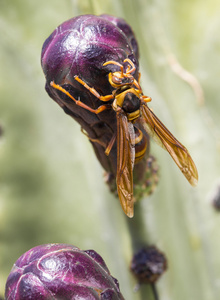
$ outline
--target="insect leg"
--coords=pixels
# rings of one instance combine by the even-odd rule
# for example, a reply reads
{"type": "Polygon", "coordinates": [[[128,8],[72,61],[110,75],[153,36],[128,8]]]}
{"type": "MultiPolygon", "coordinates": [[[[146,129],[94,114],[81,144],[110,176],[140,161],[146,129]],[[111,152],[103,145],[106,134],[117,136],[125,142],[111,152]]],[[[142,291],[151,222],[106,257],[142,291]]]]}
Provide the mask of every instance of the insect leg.
{"type": "Polygon", "coordinates": [[[135,78],[133,83],[136,88],[137,88],[137,93],[138,91],[141,95],[143,93],[142,90],[141,86],[140,86],[138,81],[137,81],[135,78]]]}
{"type": "Polygon", "coordinates": [[[77,105],[85,109],[86,109],[91,112],[97,114],[107,109],[111,109],[113,107],[110,104],[102,105],[97,108],[98,109],[93,109],[79,100],[77,100],[67,91],[59,85],[54,83],[54,81],[51,81],[50,84],[52,87],[62,92],[72,99],[76,104],[77,105]]]}
{"type": "Polygon", "coordinates": [[[152,99],[150,97],[142,95],[141,100],[143,100],[144,103],[151,102],[152,99]]]}
{"type": "Polygon", "coordinates": [[[81,79],[76,75],[75,77],[74,75],[74,79],[81,84],[87,89],[95,96],[100,100],[103,101],[108,101],[114,98],[114,96],[112,95],[101,96],[95,89],[90,87],[81,79]]]}
{"type": "Polygon", "coordinates": [[[106,148],[106,147],[105,143],[102,142],[97,138],[98,139],[89,137],[88,133],[81,127],[81,131],[90,141],[95,142],[99,144],[105,148],[106,148]]]}
{"type": "Polygon", "coordinates": [[[139,71],[138,76],[138,83],[140,86],[140,82],[141,74],[139,71]]]}
{"type": "Polygon", "coordinates": [[[116,138],[116,132],[115,132],[112,137],[108,145],[105,150],[105,154],[108,156],[115,142],[116,138]]]}
{"type": "Polygon", "coordinates": [[[102,143],[98,138],[93,138],[89,137],[88,133],[81,127],[81,131],[90,141],[95,142],[99,144],[103,147],[105,148],[105,154],[108,156],[115,142],[116,138],[116,131],[113,135],[110,141],[106,147],[106,145],[103,141],[102,143]]]}
{"type": "Polygon", "coordinates": [[[135,71],[136,70],[136,66],[135,68],[134,64],[130,59],[126,58],[124,61],[124,62],[128,62],[130,65],[126,71],[126,74],[129,74],[135,71]]]}

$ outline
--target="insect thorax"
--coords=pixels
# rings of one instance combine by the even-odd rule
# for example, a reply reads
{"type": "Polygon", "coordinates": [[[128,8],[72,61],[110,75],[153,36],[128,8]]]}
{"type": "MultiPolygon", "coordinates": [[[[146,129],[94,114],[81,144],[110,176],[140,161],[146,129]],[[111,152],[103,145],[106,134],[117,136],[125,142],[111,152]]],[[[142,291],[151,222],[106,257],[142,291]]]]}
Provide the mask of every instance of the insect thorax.
{"type": "Polygon", "coordinates": [[[115,97],[115,103],[116,107],[121,107],[126,114],[128,118],[128,121],[133,121],[139,117],[140,115],[140,98],[138,94],[135,89],[130,87],[129,85],[126,89],[124,86],[124,89],[116,92],[115,97]]]}

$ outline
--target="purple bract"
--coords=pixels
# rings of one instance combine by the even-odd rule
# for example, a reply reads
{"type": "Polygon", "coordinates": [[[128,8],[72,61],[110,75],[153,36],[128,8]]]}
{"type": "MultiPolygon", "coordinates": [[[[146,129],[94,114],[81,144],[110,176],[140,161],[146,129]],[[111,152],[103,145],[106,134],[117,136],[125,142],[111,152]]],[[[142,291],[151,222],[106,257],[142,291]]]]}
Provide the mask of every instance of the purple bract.
{"type": "Polygon", "coordinates": [[[5,300],[25,300],[29,299],[38,300],[46,300],[58,299],[69,300],[78,299],[97,300],[95,299],[117,300],[124,299],[120,292],[117,280],[111,276],[109,271],[105,263],[99,254],[92,250],[83,251],[76,247],[71,245],[61,244],[47,244],[33,248],[22,255],[15,263],[7,280],[5,295],[5,300]]]}

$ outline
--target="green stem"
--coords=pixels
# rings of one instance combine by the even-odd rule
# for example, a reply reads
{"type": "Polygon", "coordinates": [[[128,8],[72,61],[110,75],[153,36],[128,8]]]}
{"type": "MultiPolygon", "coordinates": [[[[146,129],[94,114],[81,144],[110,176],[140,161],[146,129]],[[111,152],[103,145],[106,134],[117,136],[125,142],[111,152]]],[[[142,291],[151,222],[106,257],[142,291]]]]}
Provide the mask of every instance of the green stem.
{"type": "MultiPolygon", "coordinates": [[[[140,249],[149,245],[148,242],[148,235],[146,230],[146,226],[144,221],[140,201],[136,203],[135,208],[135,213],[133,218],[132,219],[126,218],[127,223],[130,234],[132,246],[132,250],[133,254],[140,250],[140,249]]],[[[159,300],[159,297],[156,286],[155,284],[143,284],[141,285],[140,286],[140,291],[141,299],[146,300],[159,300]]]]}
{"type": "Polygon", "coordinates": [[[133,252],[135,252],[139,250],[141,248],[147,245],[148,243],[147,233],[145,227],[145,223],[143,218],[143,214],[141,210],[140,202],[138,202],[135,206],[135,211],[134,216],[132,219],[128,218],[126,218],[130,234],[131,238],[133,252]]]}

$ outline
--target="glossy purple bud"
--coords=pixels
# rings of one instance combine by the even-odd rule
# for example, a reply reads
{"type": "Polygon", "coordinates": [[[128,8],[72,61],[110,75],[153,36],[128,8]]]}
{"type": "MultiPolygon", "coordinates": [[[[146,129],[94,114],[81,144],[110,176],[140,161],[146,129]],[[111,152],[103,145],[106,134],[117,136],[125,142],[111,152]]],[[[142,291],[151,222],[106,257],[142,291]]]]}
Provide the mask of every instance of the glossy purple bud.
{"type": "Polygon", "coordinates": [[[124,19],[109,15],[105,14],[100,15],[100,16],[111,22],[115,25],[120,29],[122,30],[126,37],[127,37],[132,48],[135,53],[137,59],[139,59],[139,50],[137,41],[133,31],[129,24],[124,20],[124,19]]]}
{"type": "MultiPolygon", "coordinates": [[[[99,90],[100,94],[105,95],[111,93],[111,87],[108,80],[107,74],[111,71],[119,70],[116,65],[108,65],[103,67],[104,63],[111,60],[121,63],[127,58],[130,58],[138,69],[138,63],[136,55],[130,43],[131,37],[131,30],[127,30],[130,36],[126,36],[124,31],[119,28],[116,23],[106,17],[91,15],[82,15],[71,19],[63,23],[54,30],[44,43],[41,56],[41,63],[47,82],[53,81],[61,85],[70,84],[81,93],[82,87],[78,84],[74,78],[76,74],[90,86],[99,90]]],[[[117,19],[118,23],[122,24],[122,19],[117,19]]],[[[129,28],[129,25],[124,25],[125,28],[129,28]]]]}
{"type": "Polygon", "coordinates": [[[46,244],[31,249],[22,255],[15,263],[7,280],[5,294],[5,300],[24,300],[28,299],[39,300],[50,300],[54,299],[65,300],[81,299],[94,300],[99,299],[120,300],[124,299],[120,292],[117,280],[111,276],[109,271],[104,261],[99,254],[92,250],[83,251],[76,247],[71,245],[61,244],[46,244]]]}

